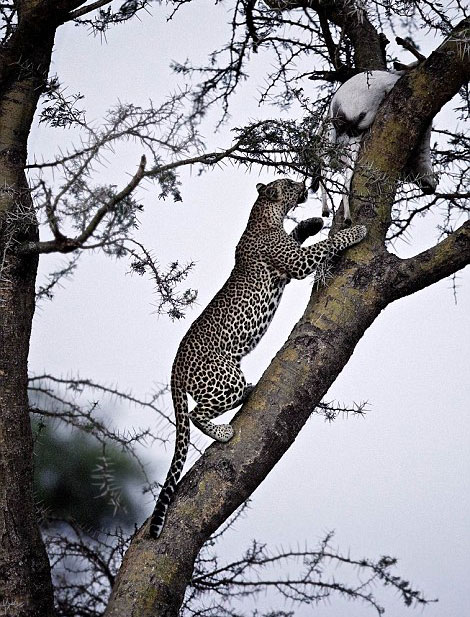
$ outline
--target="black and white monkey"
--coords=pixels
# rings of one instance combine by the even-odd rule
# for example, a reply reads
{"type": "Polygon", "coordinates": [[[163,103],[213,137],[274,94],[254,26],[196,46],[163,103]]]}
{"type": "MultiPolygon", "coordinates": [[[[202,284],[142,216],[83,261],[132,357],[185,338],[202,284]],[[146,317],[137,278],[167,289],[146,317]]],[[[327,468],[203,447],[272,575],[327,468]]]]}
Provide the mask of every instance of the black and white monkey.
{"type": "MultiPolygon", "coordinates": [[[[340,144],[346,147],[339,165],[345,168],[343,201],[345,221],[350,221],[349,194],[354,167],[364,134],[373,123],[380,105],[396,83],[405,72],[417,65],[416,62],[393,72],[374,70],[357,74],[341,85],[332,98],[328,113],[327,140],[333,144],[340,144]]],[[[405,178],[416,183],[425,194],[433,194],[437,186],[437,179],[432,167],[430,155],[431,123],[422,136],[407,166],[405,178]]],[[[329,216],[330,212],[325,186],[322,179],[321,183],[322,195],[322,216],[329,216]]]]}

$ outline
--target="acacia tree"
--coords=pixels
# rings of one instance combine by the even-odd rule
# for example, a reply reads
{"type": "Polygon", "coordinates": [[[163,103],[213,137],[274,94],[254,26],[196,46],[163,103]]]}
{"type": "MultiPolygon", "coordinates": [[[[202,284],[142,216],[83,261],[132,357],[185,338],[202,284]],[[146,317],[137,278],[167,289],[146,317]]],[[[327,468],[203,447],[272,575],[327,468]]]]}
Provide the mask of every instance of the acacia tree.
{"type": "MultiPolygon", "coordinates": [[[[177,265],[162,273],[149,250],[132,240],[132,231],[141,206],[135,191],[145,178],[159,183],[161,195],[180,198],[177,171],[183,165],[213,166],[223,160],[316,175],[319,161],[332,147],[322,143],[317,130],[332,85],[360,71],[387,68],[385,30],[398,27],[411,39],[415,28],[425,26],[440,34],[442,43],[420,66],[399,81],[381,109],[361,150],[352,184],[351,209],[354,221],[368,226],[368,238],[336,262],[329,284],[314,290],[304,315],[234,421],[236,436],[228,445],[212,445],[182,481],[159,541],[150,540],[145,524],[133,538],[113,587],[106,615],[177,615],[190,580],[209,590],[214,579],[192,570],[200,550],[218,528],[249,496],[287,449],[344,366],[367,328],[388,304],[453,274],[470,262],[469,222],[458,227],[458,216],[467,211],[469,138],[456,129],[441,131],[443,142],[435,151],[436,164],[446,171],[443,191],[410,205],[419,193],[397,190],[400,174],[425,128],[443,105],[458,94],[457,121],[468,115],[469,42],[470,22],[458,0],[445,11],[429,3],[373,3],[368,9],[353,0],[238,2],[233,9],[232,37],[225,48],[213,53],[208,67],[174,66],[181,75],[200,73],[200,86],[171,97],[160,106],[144,109],[124,104],[111,111],[101,131],[90,127],[55,79],[48,78],[55,33],[62,24],[75,20],[98,31],[133,18],[150,3],[145,0],[128,0],[115,10],[109,0],[88,3],[82,0],[13,0],[0,5],[3,35],[0,62],[0,116],[2,192],[0,202],[0,353],[1,567],[3,603],[10,615],[54,615],[49,564],[36,519],[32,489],[32,441],[27,394],[27,358],[35,298],[35,282],[38,256],[43,253],[72,253],[72,262],[53,275],[42,293],[48,293],[61,276],[71,272],[82,252],[98,248],[117,256],[129,255],[137,272],[152,272],[163,309],[175,318],[195,299],[192,291],[174,293],[188,269],[177,265]],[[299,102],[304,117],[290,123],[264,120],[239,129],[234,143],[222,151],[206,152],[196,127],[209,106],[220,103],[227,114],[230,98],[246,75],[251,53],[274,53],[277,64],[261,100],[274,96],[282,106],[299,102]],[[80,146],[47,162],[27,161],[27,141],[41,94],[45,102],[41,118],[57,125],[74,125],[84,132],[80,146]],[[435,247],[404,261],[387,250],[387,240],[405,232],[416,214],[444,207],[443,238],[435,247]],[[130,180],[120,188],[91,182],[94,164],[118,139],[135,138],[146,151],[130,180]],[[309,102],[293,79],[293,67],[305,57],[317,70],[295,76],[317,79],[323,96],[309,102]],[[60,172],[60,183],[51,183],[48,171],[60,172]],[[39,223],[45,224],[46,235],[39,238],[39,223]]],[[[259,564],[266,558],[255,546],[248,559],[259,564]]],[[[341,225],[341,213],[333,220],[333,231],[341,225]]]]}

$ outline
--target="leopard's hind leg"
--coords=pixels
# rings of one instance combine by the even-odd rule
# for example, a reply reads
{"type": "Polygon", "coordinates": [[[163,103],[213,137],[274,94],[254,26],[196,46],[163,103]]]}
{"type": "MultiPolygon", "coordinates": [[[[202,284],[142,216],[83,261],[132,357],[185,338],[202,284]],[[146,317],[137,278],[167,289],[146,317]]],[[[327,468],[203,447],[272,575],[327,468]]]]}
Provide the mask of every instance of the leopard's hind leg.
{"type": "Polygon", "coordinates": [[[217,356],[205,365],[204,378],[193,384],[189,392],[197,404],[190,414],[190,419],[201,431],[217,441],[226,442],[230,440],[233,435],[233,427],[229,424],[216,425],[211,420],[225,412],[233,409],[240,405],[246,400],[253,389],[252,384],[247,384],[244,376],[239,366],[235,363],[222,356],[217,356]]]}

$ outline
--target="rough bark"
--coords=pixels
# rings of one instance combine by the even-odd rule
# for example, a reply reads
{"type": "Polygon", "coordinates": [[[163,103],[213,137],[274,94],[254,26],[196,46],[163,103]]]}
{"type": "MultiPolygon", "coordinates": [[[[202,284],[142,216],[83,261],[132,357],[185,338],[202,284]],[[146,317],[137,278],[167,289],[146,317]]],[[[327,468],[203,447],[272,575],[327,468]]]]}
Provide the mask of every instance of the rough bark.
{"type": "Polygon", "coordinates": [[[52,592],[48,561],[35,518],[32,483],[32,442],[27,395],[27,362],[32,319],[34,311],[37,257],[19,258],[14,253],[16,242],[37,238],[37,233],[32,206],[24,173],[24,165],[26,154],[25,139],[35,107],[34,78],[23,81],[16,81],[3,91],[0,103],[0,180],[3,191],[1,206],[0,251],[2,266],[0,285],[0,531],[1,535],[0,554],[0,600],[7,609],[7,614],[12,616],[53,615],[52,592]]]}
{"type": "Polygon", "coordinates": [[[43,0],[19,0],[17,4],[19,20],[15,32],[0,52],[0,375],[0,605],[9,617],[49,617],[54,613],[49,563],[36,520],[33,498],[32,440],[27,393],[27,364],[31,326],[34,310],[37,255],[19,256],[16,251],[18,244],[27,241],[37,241],[38,234],[34,211],[24,170],[27,153],[27,141],[39,97],[47,79],[56,28],[65,19],[67,9],[76,7],[77,2],[50,2],[43,0]]]}
{"type": "Polygon", "coordinates": [[[46,617],[53,614],[52,592],[48,561],[35,518],[32,483],[32,441],[27,394],[27,361],[32,318],[34,310],[34,287],[37,259],[31,258],[22,260],[9,259],[8,270],[8,281],[1,282],[0,306],[0,602],[6,609],[9,616],[46,617]]]}
{"type": "Polygon", "coordinates": [[[313,292],[305,313],[263,376],[251,398],[234,419],[235,436],[228,444],[211,446],[181,482],[161,536],[157,541],[150,540],[146,524],[136,534],[125,557],[106,612],[107,617],[173,617],[177,615],[192,573],[194,561],[202,545],[229,515],[246,500],[291,445],[313,409],[321,400],[349,359],[357,343],[381,311],[393,300],[412,293],[454,272],[470,263],[470,223],[465,224],[447,240],[412,259],[402,260],[385,249],[385,235],[389,225],[396,180],[426,123],[470,76],[469,54],[462,53],[460,42],[469,36],[468,20],[459,25],[449,38],[420,68],[399,83],[383,107],[363,150],[353,187],[356,196],[352,203],[354,222],[368,225],[369,235],[364,242],[348,251],[338,262],[332,282],[327,286],[313,292]]]}

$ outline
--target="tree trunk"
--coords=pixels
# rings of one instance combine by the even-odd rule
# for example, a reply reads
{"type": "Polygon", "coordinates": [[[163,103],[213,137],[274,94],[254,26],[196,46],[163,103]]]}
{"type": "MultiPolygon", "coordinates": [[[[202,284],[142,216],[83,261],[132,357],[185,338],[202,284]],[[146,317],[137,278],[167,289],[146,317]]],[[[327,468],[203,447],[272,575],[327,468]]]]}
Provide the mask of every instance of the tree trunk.
{"type": "MultiPolygon", "coordinates": [[[[9,617],[46,617],[53,614],[52,592],[49,564],[36,520],[33,499],[32,440],[27,393],[27,362],[35,296],[35,279],[37,260],[33,258],[21,261],[8,256],[5,270],[2,275],[0,299],[0,531],[1,535],[0,552],[0,602],[9,617]]],[[[9,234],[4,231],[0,251],[5,252],[5,245],[15,237],[5,239],[9,234]]]]}
{"type": "Polygon", "coordinates": [[[400,82],[380,111],[360,158],[353,181],[353,191],[356,196],[351,202],[354,223],[368,225],[367,239],[346,252],[337,265],[334,278],[327,286],[313,292],[305,313],[263,376],[253,394],[233,421],[235,436],[226,444],[213,444],[183,479],[168,513],[166,523],[158,541],[149,539],[147,523],[137,532],[124,559],[106,613],[106,617],[176,617],[191,577],[195,558],[205,541],[252,493],[290,446],[315,407],[320,402],[347,362],[365,331],[389,303],[437,281],[470,263],[470,221],[435,247],[411,259],[403,260],[385,250],[385,241],[398,175],[428,122],[470,77],[469,55],[462,53],[462,45],[468,34],[470,24],[467,19],[457,27],[447,41],[418,69],[400,82]]]}
{"type": "Polygon", "coordinates": [[[54,614],[52,587],[49,564],[36,519],[33,497],[33,446],[27,392],[27,363],[32,320],[34,312],[37,256],[21,257],[15,253],[18,243],[37,239],[38,233],[34,210],[24,170],[27,152],[27,140],[39,97],[46,82],[57,23],[38,2],[20,2],[20,19],[15,32],[0,55],[0,373],[0,605],[9,617],[48,617],[54,614]]]}

